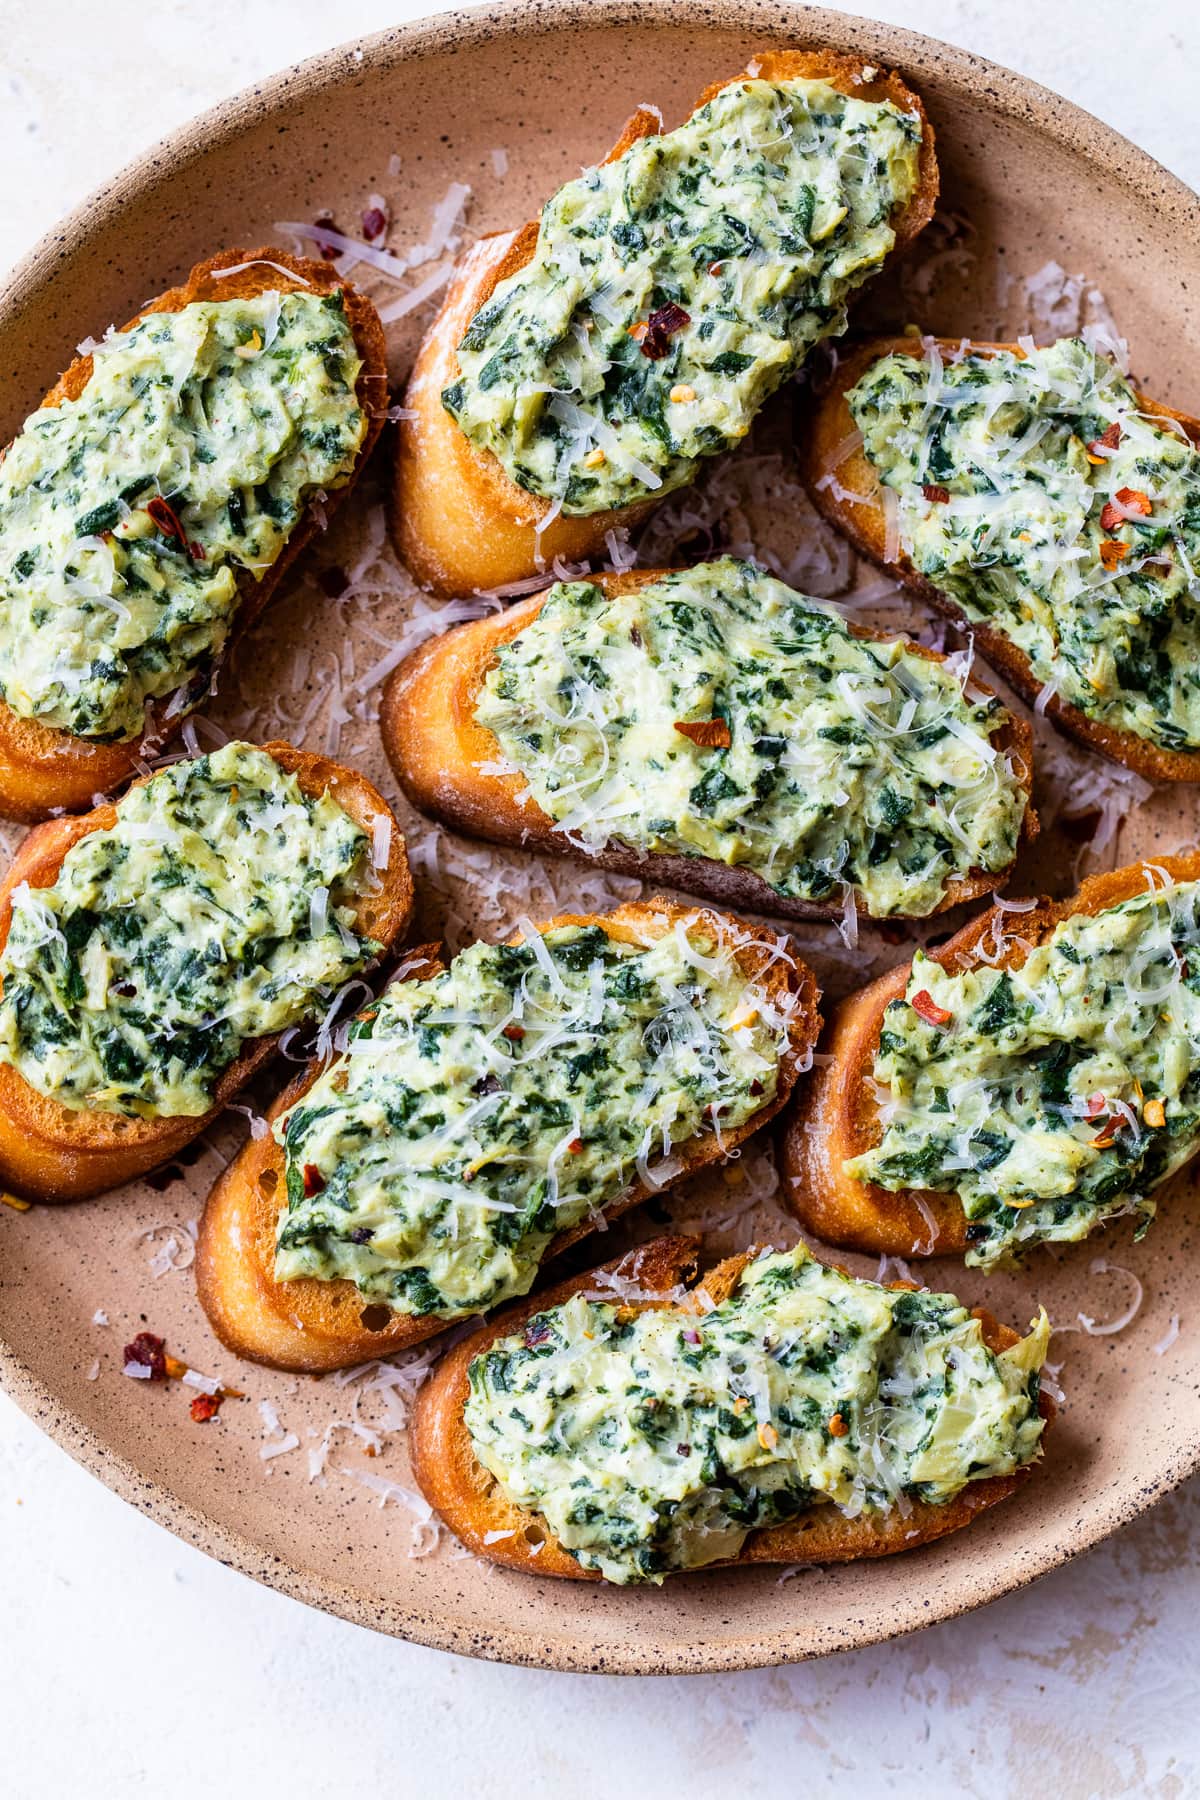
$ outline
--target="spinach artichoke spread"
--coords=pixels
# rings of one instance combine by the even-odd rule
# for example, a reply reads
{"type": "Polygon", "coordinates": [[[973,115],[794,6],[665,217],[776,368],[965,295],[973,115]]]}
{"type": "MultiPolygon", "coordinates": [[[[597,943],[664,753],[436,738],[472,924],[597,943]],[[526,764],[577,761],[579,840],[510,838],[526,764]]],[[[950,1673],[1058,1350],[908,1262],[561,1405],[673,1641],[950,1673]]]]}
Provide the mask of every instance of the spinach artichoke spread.
{"type": "Polygon", "coordinates": [[[465,1419],[476,1455],[514,1503],[542,1514],[557,1540],[582,1564],[617,1583],[661,1582],[665,1574],[736,1556],[751,1531],[786,1521],[817,1504],[834,1503],[849,1517],[913,1500],[945,1504],[973,1480],[1011,1473],[1038,1455],[1042,1424],[1038,1409],[1039,1375],[1050,1335],[1044,1312],[1027,1338],[999,1355],[985,1348],[979,1323],[952,1295],[888,1290],[823,1266],[801,1246],[751,1261],[729,1299],[705,1314],[671,1308],[635,1311],[581,1294],[531,1319],[521,1335],[500,1340],[471,1363],[465,1419]]]}
{"type": "Polygon", "coordinates": [[[1144,1231],[1156,1208],[1151,1190],[1192,1156],[1200,1141],[1200,885],[1185,882],[1146,892],[1098,913],[1068,918],[1014,970],[985,966],[954,974],[917,952],[904,998],[887,1007],[873,1073],[886,1090],[882,1142],[845,1165],[850,1174],[890,1189],[916,1187],[957,1193],[968,1219],[968,1262],[987,1267],[1038,1241],[1078,1241],[1114,1215],[1134,1213],[1144,1231]]]}
{"type": "Polygon", "coordinates": [[[749,868],[784,896],[817,903],[852,892],[874,916],[927,914],[944,898],[948,881],[973,869],[1000,872],[1014,859],[1027,798],[1016,768],[990,741],[1008,718],[997,699],[975,691],[969,700],[952,666],[920,656],[901,640],[873,641],[852,636],[842,619],[749,564],[723,558],[610,599],[586,580],[554,586],[536,619],[500,650],[480,692],[475,713],[543,811],[585,848],[599,849],[614,837],[643,850],[695,855],[749,868]]]}
{"type": "Polygon", "coordinates": [[[888,104],[850,98],[822,82],[744,80],[728,86],[673,133],[639,140],[619,158],[564,185],[544,208],[536,249],[529,264],[502,282],[471,323],[459,348],[460,378],[442,392],[443,403],[473,444],[495,455],[513,482],[579,516],[614,508],[687,483],[699,460],[742,439],[761,404],[797,369],[814,344],[845,329],[847,296],[883,263],[895,240],[891,221],[917,187],[921,120],[888,104]]]}
{"type": "Polygon", "coordinates": [[[112,827],[87,834],[68,851],[52,887],[14,891],[11,927],[0,960],[0,1061],[14,1067],[37,1092],[68,1107],[147,1117],[200,1116],[212,1105],[214,1084],[247,1042],[294,1025],[367,964],[379,947],[353,931],[352,893],[371,880],[367,835],[327,793],[314,800],[266,752],[233,742],[208,756],[166,768],[122,797],[112,827]]]}
{"type": "Polygon", "coordinates": [[[146,704],[205,676],[228,637],[243,571],[259,580],[279,557],[311,494],[346,482],[367,427],[354,390],[361,363],[339,293],[271,293],[150,314],[127,332],[111,336],[93,352],[93,374],[79,397],[31,414],[0,467],[0,694],[17,714],[89,739],[131,739],[142,734],[146,704]]]}
{"type": "Polygon", "coordinates": [[[916,569],[949,595],[970,619],[987,623],[1024,651],[1037,678],[1083,713],[1169,750],[1200,749],[1200,457],[1180,428],[1144,411],[1130,382],[1113,361],[1076,338],[1043,349],[967,356],[944,363],[934,346],[929,355],[888,355],[872,366],[847,398],[869,459],[898,500],[900,543],[916,569]]]}
{"type": "Polygon", "coordinates": [[[348,1050],[275,1127],[285,1152],[288,1204],[279,1221],[276,1277],[348,1278],[362,1294],[410,1314],[471,1312],[529,1290],[551,1237],[614,1202],[640,1175],[655,1186],[668,1177],[673,1149],[709,1133],[732,1131],[771,1102],[788,1022],[741,971],[727,943],[714,944],[697,920],[681,921],[649,945],[619,941],[597,926],[563,926],[541,933],[525,921],[520,945],[473,945],[432,979],[394,982],[358,1024],[348,1050]]]}

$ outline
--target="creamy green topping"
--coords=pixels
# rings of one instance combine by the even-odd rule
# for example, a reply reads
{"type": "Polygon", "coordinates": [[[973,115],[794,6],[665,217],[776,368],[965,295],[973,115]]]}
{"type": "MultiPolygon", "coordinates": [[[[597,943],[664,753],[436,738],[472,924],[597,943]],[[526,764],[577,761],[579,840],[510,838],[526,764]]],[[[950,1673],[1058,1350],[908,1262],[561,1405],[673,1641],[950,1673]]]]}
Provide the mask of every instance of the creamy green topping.
{"type": "Polygon", "coordinates": [[[615,838],[644,850],[695,855],[749,868],[788,898],[819,902],[851,893],[875,916],[928,914],[945,895],[947,883],[973,869],[1000,871],[1014,860],[1026,799],[1017,771],[990,741],[1008,718],[998,701],[964,685],[954,666],[921,657],[902,640],[872,641],[852,636],[842,619],[750,565],[726,557],[609,600],[590,582],[555,585],[536,620],[500,650],[480,692],[475,718],[497,738],[505,762],[523,775],[538,806],[585,849],[599,849],[615,838]],[[724,726],[715,743],[697,743],[679,727],[724,726]]]}
{"type": "Polygon", "coordinates": [[[11,929],[0,959],[0,1057],[40,1093],[74,1109],[92,1109],[148,1117],[201,1116],[212,1105],[214,1085],[247,1041],[278,1032],[327,1005],[338,986],[363,969],[379,947],[353,931],[353,897],[372,882],[366,834],[327,793],[314,800],[266,752],[233,742],[210,755],[173,764],[123,796],[112,828],[87,834],[68,851],[53,886],[33,890],[25,882],[14,892],[11,929]]]}
{"type": "Polygon", "coordinates": [[[845,329],[847,296],[880,266],[895,242],[891,220],[916,188],[921,122],[891,105],[849,98],[820,81],[745,81],[727,87],[675,132],[640,140],[613,163],[585,171],[548,201],[531,263],[501,283],[472,322],[459,348],[460,377],[441,398],[471,442],[496,455],[513,482],[579,516],[617,507],[686,484],[700,461],[743,438],[759,406],[798,368],[814,344],[845,329]]]}
{"type": "Polygon", "coordinates": [[[541,933],[524,920],[520,945],[473,945],[434,979],[395,982],[356,1027],[346,1056],[325,1072],[275,1131],[285,1150],[288,1203],[280,1221],[275,1273],[280,1278],[351,1279],[362,1294],[404,1313],[458,1315],[528,1291],[552,1237],[616,1201],[638,1178],[659,1186],[680,1166],[674,1148],[735,1129],[771,1102],[788,1022],[740,970],[727,943],[716,946],[696,919],[646,945],[617,942],[598,926],[565,926],[541,933]]]}
{"type": "Polygon", "coordinates": [[[1000,1355],[984,1347],[980,1324],[951,1294],[891,1291],[825,1267],[799,1246],[749,1263],[731,1297],[707,1314],[668,1308],[631,1312],[614,1299],[576,1297],[532,1319],[521,1335],[500,1340],[472,1362],[465,1418],[476,1455],[515,1504],[542,1514],[554,1536],[582,1565],[617,1583],[661,1582],[665,1574],[736,1556],[751,1531],[791,1519],[815,1505],[833,1503],[849,1516],[919,1501],[942,1505],[971,1481],[1010,1473],[1038,1455],[1041,1432],[1037,1390],[1050,1334],[1044,1312],[1028,1337],[1000,1355]]]}
{"type": "Polygon", "coordinates": [[[143,731],[145,704],[183,687],[201,689],[227,638],[239,598],[238,574],[261,578],[279,556],[311,496],[347,481],[367,425],[354,393],[361,361],[339,295],[267,292],[254,298],[188,305],[176,313],[156,313],[95,349],[93,375],[79,398],[32,413],[0,466],[0,694],[17,714],[89,739],[132,739],[143,731]]]}
{"type": "MultiPolygon", "coordinates": [[[[892,1189],[914,1187],[956,1192],[969,1221],[967,1262],[987,1267],[1039,1241],[1077,1241],[1117,1214],[1134,1213],[1144,1231],[1156,1208],[1151,1191],[1193,1155],[1200,1141],[1200,885],[1157,888],[1097,914],[1067,919],[1014,970],[986,966],[951,974],[918,951],[904,998],[886,1010],[873,1072],[884,1090],[884,1132],[879,1146],[845,1164],[850,1174],[892,1189]]],[[[1022,924],[1018,913],[1005,922],[1018,941],[1022,924]]]]}
{"type": "Polygon", "coordinates": [[[1200,459],[1182,430],[1141,411],[1134,389],[1115,363],[1080,340],[1068,339],[1022,356],[1009,352],[942,363],[940,356],[891,355],[874,364],[847,398],[870,460],[898,502],[900,543],[916,569],[949,594],[971,620],[988,623],[1024,651],[1038,680],[1089,716],[1171,750],[1200,748],[1200,459]]]}

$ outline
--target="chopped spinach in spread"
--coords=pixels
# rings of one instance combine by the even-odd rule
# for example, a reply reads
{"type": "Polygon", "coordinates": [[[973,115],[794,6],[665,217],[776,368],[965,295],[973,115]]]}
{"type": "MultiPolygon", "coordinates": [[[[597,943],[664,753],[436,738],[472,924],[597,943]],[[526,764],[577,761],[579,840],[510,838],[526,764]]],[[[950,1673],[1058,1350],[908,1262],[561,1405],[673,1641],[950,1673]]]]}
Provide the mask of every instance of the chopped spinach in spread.
{"type": "Polygon", "coordinates": [[[609,600],[596,585],[582,581],[555,586],[535,621],[500,649],[477,702],[476,717],[497,739],[505,760],[525,777],[536,804],[586,849],[617,839],[646,850],[696,855],[750,868],[784,896],[820,903],[851,890],[875,916],[926,914],[945,896],[947,883],[973,869],[1000,871],[1014,858],[1026,799],[1017,772],[989,740],[1007,719],[999,702],[973,689],[969,700],[953,667],[920,656],[902,641],[854,638],[840,618],[747,563],[722,558],[609,600]],[[681,728],[717,721],[723,729],[716,742],[697,742],[681,728]]]}
{"type": "Polygon", "coordinates": [[[465,1418],[476,1455],[514,1503],[542,1514],[556,1539],[584,1566],[617,1583],[661,1582],[665,1574],[736,1556],[750,1531],[789,1520],[817,1504],[832,1503],[850,1517],[912,1500],[945,1504],[970,1481],[1011,1473],[1040,1452],[1039,1375],[1050,1335],[1044,1312],[1026,1339],[997,1355],[983,1345],[980,1325],[951,1294],[890,1291],[823,1266],[801,1246],[752,1261],[729,1299],[709,1313],[622,1308],[618,1301],[579,1296],[532,1319],[521,1335],[502,1339],[472,1362],[465,1418]]]}
{"type": "Polygon", "coordinates": [[[520,945],[473,945],[433,979],[394,982],[358,1023],[348,1049],[275,1128],[285,1151],[288,1204],[280,1219],[276,1276],[352,1280],[361,1293],[405,1313],[462,1314],[529,1290],[551,1237],[613,1203],[640,1176],[658,1185],[674,1166],[673,1149],[709,1133],[731,1131],[771,1102],[788,1022],[739,968],[727,944],[713,944],[699,920],[688,920],[647,945],[617,941],[598,926],[563,926],[541,933],[525,921],[520,945]]]}
{"type": "Polygon", "coordinates": [[[314,800],[266,752],[233,742],[206,757],[175,763],[122,797],[113,827],[86,835],[69,850],[51,888],[16,888],[10,932],[0,959],[0,1060],[14,1067],[38,1092],[67,1106],[145,1117],[199,1116],[212,1104],[214,1084],[247,1042],[294,1025],[367,964],[379,946],[354,934],[352,898],[371,878],[366,834],[327,793],[314,800]]]}
{"type": "Polygon", "coordinates": [[[1114,362],[1078,339],[1021,354],[969,355],[944,363],[938,354],[889,355],[871,367],[848,397],[867,455],[887,487],[898,495],[900,540],[914,567],[946,591],[970,619],[989,624],[1025,652],[1038,679],[1088,716],[1172,750],[1200,748],[1200,458],[1180,428],[1141,410],[1134,388],[1114,362]]]}
{"type": "Polygon", "coordinates": [[[354,392],[361,361],[339,295],[267,292],[254,298],[192,304],[175,313],[154,313],[93,351],[94,371],[80,397],[32,413],[0,466],[0,695],[18,715],[92,739],[131,739],[143,732],[145,704],[193,683],[202,685],[230,630],[242,571],[259,580],[278,558],[314,490],[336,488],[347,480],[367,426],[354,392]]]}
{"type": "Polygon", "coordinates": [[[686,484],[700,459],[726,449],[745,435],[758,408],[798,368],[814,344],[845,329],[847,297],[882,263],[895,241],[891,220],[916,189],[921,125],[892,105],[847,97],[820,81],[769,82],[749,79],[726,87],[674,133],[640,140],[613,163],[585,171],[548,201],[531,263],[502,282],[471,323],[459,348],[460,379],[443,391],[442,402],[474,444],[496,455],[513,482],[579,516],[613,508],[686,484]]]}
{"type": "MultiPolygon", "coordinates": [[[[885,1012],[873,1075],[886,1089],[882,1142],[845,1165],[852,1175],[892,1189],[914,1187],[958,1193],[969,1221],[967,1262],[987,1267],[1042,1241],[1079,1241],[1111,1217],[1132,1212],[1145,1230],[1156,1208],[1151,1190],[1196,1153],[1200,1137],[1200,885],[1161,886],[1095,915],[1069,917],[1014,970],[989,966],[951,974],[918,951],[904,998],[885,1012]]],[[[1008,928],[1020,935],[1019,915],[1008,928]]]]}

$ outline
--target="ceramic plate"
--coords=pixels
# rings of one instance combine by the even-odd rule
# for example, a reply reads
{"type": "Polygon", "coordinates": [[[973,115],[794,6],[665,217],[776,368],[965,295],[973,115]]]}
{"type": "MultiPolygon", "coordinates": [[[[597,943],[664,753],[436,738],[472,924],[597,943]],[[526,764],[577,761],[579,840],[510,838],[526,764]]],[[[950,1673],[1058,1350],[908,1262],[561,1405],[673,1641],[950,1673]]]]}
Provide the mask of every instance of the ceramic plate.
{"type": "MultiPolygon", "coordinates": [[[[16,1401],[101,1479],[182,1537],[278,1588],[359,1622],[432,1645],[519,1663],[625,1672],[714,1670],[782,1662],[885,1638],[990,1600],[1086,1549],[1184,1477],[1200,1461],[1200,1331],[1187,1289],[1198,1213],[1190,1187],[1176,1183],[1142,1245],[1118,1224],[1100,1241],[1033,1258],[1022,1275],[987,1279],[947,1262],[925,1276],[1023,1325],[1039,1298],[1066,1332],[1054,1341],[1067,1403],[1035,1480],[970,1531],[907,1557],[798,1574],[769,1569],[693,1576],[644,1592],[526,1579],[469,1559],[428,1520],[411,1491],[402,1416],[422,1364],[316,1382],[238,1366],[213,1342],[192,1292],[192,1226],[213,1177],[249,1126],[233,1113],[188,1166],[88,1205],[0,1212],[0,1369],[16,1401]],[[121,1345],[147,1326],[189,1363],[246,1391],[210,1425],[190,1421],[187,1390],[123,1379],[121,1345]]],[[[829,12],[744,0],[679,7],[671,0],[527,2],[407,27],[310,61],[203,116],[110,183],[42,241],[0,295],[0,440],[8,437],[86,335],[100,333],[216,249],[287,239],[279,224],[329,216],[354,236],[375,194],[391,208],[390,249],[431,248],[400,283],[362,262],[354,276],[391,309],[444,274],[454,242],[528,218],[557,185],[605,152],[636,102],[651,101],[675,124],[710,80],[739,70],[757,48],[822,43],[900,68],[924,97],[938,132],[944,200],[912,263],[878,282],[859,318],[982,337],[1054,333],[1115,317],[1142,387],[1200,414],[1193,297],[1200,293],[1200,210],[1181,184],[1097,121],[1025,80],[930,40],[829,12]]],[[[359,765],[395,798],[375,724],[379,682],[402,648],[454,618],[418,594],[384,545],[379,501],[386,442],[372,482],[243,650],[198,734],[284,735],[359,765]]],[[[785,396],[734,460],[713,466],[697,495],[671,500],[641,548],[648,561],[713,542],[772,555],[800,588],[847,599],[859,614],[926,633],[934,627],[816,523],[795,484],[785,396]]],[[[1038,803],[1051,825],[1011,891],[1068,891],[1077,872],[1194,840],[1196,802],[1116,777],[1042,728],[1038,803]]],[[[419,886],[418,940],[500,936],[516,914],[604,904],[638,885],[453,839],[401,808],[419,886]]],[[[701,1221],[716,1248],[795,1236],[775,1203],[770,1145],[758,1145],[733,1168],[638,1221],[638,1231],[701,1221]]],[[[832,993],[905,956],[903,943],[870,930],[850,952],[831,929],[796,933],[832,993]]],[[[392,376],[401,384],[432,301],[389,324],[392,376]]]]}

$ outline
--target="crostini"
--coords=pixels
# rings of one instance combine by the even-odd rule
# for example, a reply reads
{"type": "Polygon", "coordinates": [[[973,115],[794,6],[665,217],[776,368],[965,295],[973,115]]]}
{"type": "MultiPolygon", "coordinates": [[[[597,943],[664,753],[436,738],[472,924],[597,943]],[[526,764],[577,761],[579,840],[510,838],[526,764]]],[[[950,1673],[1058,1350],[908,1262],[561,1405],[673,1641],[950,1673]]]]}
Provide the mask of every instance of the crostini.
{"type": "Polygon", "coordinates": [[[176,762],[138,782],[119,802],[34,827],[0,885],[0,1187],[34,1201],[79,1200],[120,1185],[168,1161],[204,1130],[272,1055],[283,1030],[321,1017],[405,931],[411,912],[412,888],[402,836],[386,803],[365,777],[326,759],[278,742],[259,748],[233,742],[207,757],[176,762]]]}
{"type": "Polygon", "coordinates": [[[1200,561],[1200,421],[1140,394],[1111,357],[1077,338],[1042,348],[907,336],[861,343],[841,359],[828,385],[804,407],[797,432],[801,471],[817,507],[858,549],[971,632],[982,655],[1080,742],[1156,781],[1200,781],[1200,634],[1196,569],[1200,561]]]}
{"type": "Polygon", "coordinates": [[[759,55],[743,74],[708,88],[687,123],[663,137],[657,109],[639,108],[604,162],[558,190],[537,222],[480,240],[463,259],[415,361],[399,432],[392,514],[398,552],[421,584],[444,596],[501,587],[561,558],[587,559],[603,551],[607,534],[638,521],[697,467],[744,436],[756,411],[820,340],[843,330],[848,295],[929,222],[939,190],[934,135],[919,98],[900,77],[831,51],[781,51],[759,55]]]}
{"type": "Polygon", "coordinates": [[[1038,1458],[1049,1404],[1038,1391],[1050,1331],[1044,1312],[1024,1339],[982,1311],[970,1314],[953,1296],[861,1281],[821,1264],[805,1249],[730,1257],[693,1286],[697,1245],[688,1239],[666,1238],[507,1310],[452,1347],[417,1396],[411,1438],[414,1472],[425,1496],[468,1550],[510,1568],[544,1576],[659,1584],[669,1574],[706,1566],[850,1561],[917,1548],[962,1527],[1015,1491],[1038,1458]]]}
{"type": "Polygon", "coordinates": [[[784,1197],[804,1227],[832,1245],[908,1257],[965,1252],[968,1263],[986,1267],[1013,1259],[1037,1243],[1078,1241],[1113,1218],[1132,1213],[1143,1231],[1155,1212],[1155,1190],[1200,1148],[1200,852],[1134,865],[1090,878],[1069,900],[1005,903],[984,913],[937,950],[893,970],[835,1007],[822,1047],[824,1056],[787,1122],[781,1145],[784,1197]]]}
{"type": "Polygon", "coordinates": [[[625,905],[610,914],[521,923],[520,935],[505,945],[474,944],[444,969],[428,952],[413,955],[377,1003],[361,1014],[341,1055],[299,1077],[270,1111],[271,1134],[249,1144],[216,1184],[202,1218],[196,1262],[200,1298],[218,1338],[237,1354],[281,1368],[313,1372],[351,1365],[413,1344],[531,1287],[543,1261],[690,1172],[724,1158],[777,1113],[808,1063],[819,1023],[815,982],[782,939],[722,914],[653,901],[625,905]]]}
{"type": "Polygon", "coordinates": [[[77,358],[10,444],[0,467],[0,813],[28,824],[63,810],[79,812],[122,785],[179,727],[208,691],[221,658],[271,602],[290,566],[348,496],[383,425],[387,406],[386,345],[374,305],[328,266],[271,248],[228,250],[194,267],[185,282],[150,301],[129,325],[77,358]]]}
{"type": "Polygon", "coordinates": [[[386,687],[379,720],[389,760],[413,805],[457,829],[505,843],[589,860],[729,904],[793,918],[839,916],[851,905],[866,917],[924,917],[989,892],[1006,881],[1021,841],[1033,836],[1031,733],[995,699],[932,650],[846,622],[750,564],[725,558],[684,571],[644,570],[567,583],[433,639],[397,668],[386,687]]]}

